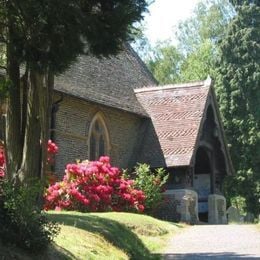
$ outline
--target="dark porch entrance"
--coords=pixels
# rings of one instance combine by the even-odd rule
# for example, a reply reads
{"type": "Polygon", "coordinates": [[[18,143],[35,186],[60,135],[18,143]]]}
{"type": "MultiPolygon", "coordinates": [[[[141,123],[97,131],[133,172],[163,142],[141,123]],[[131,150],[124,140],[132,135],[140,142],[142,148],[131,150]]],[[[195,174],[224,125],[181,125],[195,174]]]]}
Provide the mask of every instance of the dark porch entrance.
{"type": "Polygon", "coordinates": [[[208,222],[208,196],[213,192],[211,182],[212,184],[212,163],[211,163],[209,151],[205,148],[203,147],[199,147],[196,154],[195,165],[194,174],[193,185],[195,190],[198,194],[198,210],[199,220],[204,222],[208,222]]]}

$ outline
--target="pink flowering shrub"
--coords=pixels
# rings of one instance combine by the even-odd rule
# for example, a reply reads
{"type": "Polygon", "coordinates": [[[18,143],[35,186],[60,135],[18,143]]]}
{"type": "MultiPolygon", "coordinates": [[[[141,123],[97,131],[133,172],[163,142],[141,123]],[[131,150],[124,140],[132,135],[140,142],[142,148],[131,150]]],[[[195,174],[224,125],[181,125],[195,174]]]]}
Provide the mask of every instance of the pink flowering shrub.
{"type": "Polygon", "coordinates": [[[66,167],[65,174],[63,180],[52,185],[46,190],[44,210],[56,209],[57,210],[63,209],[68,210],[91,211],[133,211],[133,210],[141,212],[144,210],[144,205],[145,196],[143,192],[134,188],[134,181],[129,179],[124,178],[119,169],[110,165],[110,157],[104,156],[97,161],[87,161],[76,164],[68,164],[66,167]]]}
{"type": "Polygon", "coordinates": [[[4,150],[4,149],[1,145],[0,150],[0,179],[4,177],[5,176],[6,168],[5,157],[4,150]]]}
{"type": "Polygon", "coordinates": [[[55,161],[55,156],[58,152],[58,146],[51,140],[48,141],[47,152],[47,166],[46,177],[47,185],[50,184],[54,184],[57,180],[57,178],[55,174],[52,170],[52,167],[55,161]]]}
{"type": "MultiPolygon", "coordinates": [[[[53,164],[54,160],[54,156],[57,154],[58,150],[58,148],[56,144],[50,140],[48,141],[47,154],[47,163],[49,167],[53,164]]],[[[6,168],[5,151],[3,146],[1,144],[0,149],[0,179],[4,177],[5,176],[6,168]]],[[[53,178],[52,174],[49,172],[47,172],[47,178],[49,179],[53,178]]]]}
{"type": "Polygon", "coordinates": [[[53,142],[51,141],[53,140],[48,140],[47,155],[48,156],[47,160],[48,164],[53,164],[54,162],[54,157],[58,152],[58,146],[53,142]]]}

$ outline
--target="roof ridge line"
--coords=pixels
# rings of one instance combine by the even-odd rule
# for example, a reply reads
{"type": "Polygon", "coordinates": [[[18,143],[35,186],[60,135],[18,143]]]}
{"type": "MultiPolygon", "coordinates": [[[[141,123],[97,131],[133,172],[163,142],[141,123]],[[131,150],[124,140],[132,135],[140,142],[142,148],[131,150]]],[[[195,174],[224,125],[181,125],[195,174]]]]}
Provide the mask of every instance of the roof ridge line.
{"type": "Polygon", "coordinates": [[[135,60],[139,65],[142,71],[149,77],[151,81],[155,81],[153,82],[158,85],[159,83],[158,81],[154,76],[151,71],[150,71],[145,63],[133,48],[130,43],[126,42],[124,44],[127,52],[129,52],[134,56],[135,60]]]}
{"type": "Polygon", "coordinates": [[[149,86],[142,88],[134,89],[134,92],[137,93],[145,92],[156,91],[166,90],[170,89],[185,88],[191,87],[206,86],[208,87],[209,85],[207,81],[208,80],[203,80],[205,81],[199,81],[187,83],[173,84],[169,84],[161,86],[149,86]]]}

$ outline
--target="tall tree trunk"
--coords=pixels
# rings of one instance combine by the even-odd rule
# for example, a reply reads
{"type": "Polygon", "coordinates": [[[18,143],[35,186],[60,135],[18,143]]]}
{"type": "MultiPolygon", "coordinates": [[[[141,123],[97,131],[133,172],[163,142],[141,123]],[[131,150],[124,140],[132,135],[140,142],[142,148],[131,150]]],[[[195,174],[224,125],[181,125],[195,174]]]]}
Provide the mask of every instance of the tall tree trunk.
{"type": "Polygon", "coordinates": [[[8,2],[9,13],[7,18],[8,22],[7,65],[7,76],[10,81],[10,89],[7,104],[6,130],[5,137],[7,164],[7,175],[8,179],[19,185],[20,182],[26,182],[33,178],[42,178],[46,170],[47,150],[47,145],[49,134],[51,109],[53,88],[54,82],[52,73],[48,72],[40,73],[29,66],[26,66],[26,72],[22,79],[20,79],[20,61],[16,58],[17,51],[15,48],[17,39],[13,27],[15,23],[12,14],[13,8],[12,4],[8,2]]]}
{"type": "Polygon", "coordinates": [[[43,179],[44,175],[46,171],[47,151],[47,144],[49,136],[50,117],[51,111],[52,98],[53,88],[54,82],[52,73],[40,73],[33,70],[29,70],[28,82],[27,109],[25,131],[25,136],[23,148],[23,156],[22,161],[21,168],[19,172],[20,181],[24,182],[32,178],[36,178],[43,179]]]}
{"type": "Polygon", "coordinates": [[[12,25],[10,25],[9,38],[9,42],[7,46],[7,58],[8,62],[7,67],[7,76],[10,81],[10,87],[9,96],[7,100],[7,110],[6,125],[5,142],[7,149],[6,153],[7,157],[7,177],[10,181],[14,178],[20,166],[21,161],[22,149],[22,139],[20,131],[21,129],[21,109],[20,88],[20,84],[19,65],[15,57],[14,40],[12,37],[12,25]]]}
{"type": "Polygon", "coordinates": [[[52,98],[54,82],[54,78],[53,73],[49,72],[44,75],[44,79],[41,83],[39,79],[39,98],[40,96],[39,103],[39,114],[41,130],[41,142],[42,146],[41,153],[41,178],[43,179],[46,172],[47,152],[47,144],[49,137],[50,121],[52,102],[52,98]]]}
{"type": "Polygon", "coordinates": [[[33,178],[42,178],[46,170],[47,150],[47,144],[49,135],[49,131],[54,77],[52,73],[48,72],[40,73],[28,66],[22,80],[20,78],[20,61],[17,59],[16,54],[19,56],[15,48],[17,39],[13,27],[15,23],[12,15],[13,7],[12,3],[8,2],[8,29],[7,36],[8,40],[7,47],[7,76],[10,81],[10,89],[7,104],[6,130],[5,137],[7,164],[7,175],[8,179],[19,185],[20,182],[26,182],[33,178]]]}
{"type": "Polygon", "coordinates": [[[39,84],[43,84],[43,76],[31,70],[30,70],[28,74],[28,85],[27,108],[27,112],[25,130],[25,135],[23,149],[23,153],[21,167],[19,171],[19,178],[21,182],[27,181],[31,179],[36,177],[40,178],[40,166],[39,168],[41,156],[40,149],[40,127],[39,112],[38,114],[39,108],[39,84]]]}

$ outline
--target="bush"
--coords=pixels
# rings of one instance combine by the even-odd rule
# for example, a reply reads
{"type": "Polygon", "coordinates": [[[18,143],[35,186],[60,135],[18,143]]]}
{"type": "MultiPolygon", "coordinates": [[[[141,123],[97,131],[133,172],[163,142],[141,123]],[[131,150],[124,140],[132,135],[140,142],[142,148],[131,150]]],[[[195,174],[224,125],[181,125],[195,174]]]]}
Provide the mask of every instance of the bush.
{"type": "Polygon", "coordinates": [[[157,169],[153,172],[148,164],[138,164],[135,168],[135,185],[134,183],[135,188],[142,190],[145,194],[146,197],[144,207],[145,205],[145,211],[148,213],[152,214],[153,212],[156,208],[163,200],[163,195],[162,193],[164,189],[164,185],[167,181],[169,175],[166,172],[163,168],[159,168],[157,169]]]}
{"type": "Polygon", "coordinates": [[[47,221],[47,219],[36,205],[36,199],[40,189],[39,185],[32,184],[29,186],[25,186],[13,187],[13,185],[5,181],[2,181],[0,191],[0,239],[3,244],[8,244],[15,245],[32,253],[37,253],[45,249],[58,233],[59,229],[56,223],[47,221]]]}
{"type": "Polygon", "coordinates": [[[240,196],[235,196],[231,198],[230,199],[231,206],[232,206],[236,207],[239,211],[241,215],[246,215],[247,211],[246,213],[246,199],[244,197],[240,196]]]}
{"type": "MultiPolygon", "coordinates": [[[[58,152],[58,147],[55,143],[50,140],[48,140],[47,149],[47,168],[49,168],[51,169],[54,162],[55,156],[58,152]]],[[[6,163],[5,152],[5,148],[3,144],[1,142],[0,145],[0,180],[4,178],[6,174],[6,163]]],[[[53,181],[54,176],[55,177],[52,171],[48,170],[46,173],[47,181],[49,182],[53,181]]]]}
{"type": "Polygon", "coordinates": [[[144,208],[143,204],[145,197],[143,192],[134,188],[134,181],[126,178],[122,174],[119,169],[110,165],[110,157],[104,156],[97,161],[86,161],[76,164],[67,164],[65,174],[63,181],[55,183],[48,188],[45,195],[45,204],[44,208],[47,210],[52,209],[61,210],[59,209],[76,210],[84,212],[91,211],[137,211],[142,212],[144,208]]]}

